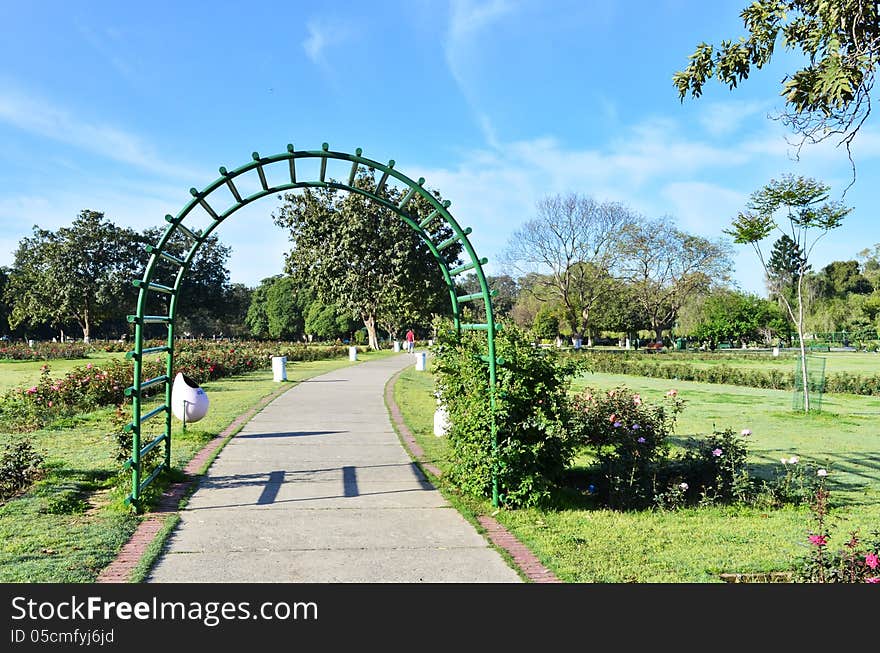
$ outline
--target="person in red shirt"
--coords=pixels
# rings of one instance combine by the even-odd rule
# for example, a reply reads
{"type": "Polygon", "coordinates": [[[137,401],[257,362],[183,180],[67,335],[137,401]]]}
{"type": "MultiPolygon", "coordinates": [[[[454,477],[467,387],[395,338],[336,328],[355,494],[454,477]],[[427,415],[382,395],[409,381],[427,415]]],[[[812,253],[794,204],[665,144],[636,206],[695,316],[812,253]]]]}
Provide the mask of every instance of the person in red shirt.
{"type": "Polygon", "coordinates": [[[415,335],[412,329],[409,329],[406,334],[407,348],[408,351],[411,352],[414,350],[415,335]]]}

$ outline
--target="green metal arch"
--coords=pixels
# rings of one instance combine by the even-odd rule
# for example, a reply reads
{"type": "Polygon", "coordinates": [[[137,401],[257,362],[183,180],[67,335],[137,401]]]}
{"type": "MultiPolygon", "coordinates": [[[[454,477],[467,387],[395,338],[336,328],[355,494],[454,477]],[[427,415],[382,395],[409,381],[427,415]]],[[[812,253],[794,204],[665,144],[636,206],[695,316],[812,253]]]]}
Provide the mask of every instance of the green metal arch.
{"type": "MultiPolygon", "coordinates": [[[[127,355],[133,362],[133,385],[124,391],[132,400],[132,421],[124,428],[132,433],[132,455],[123,467],[131,470],[131,492],[126,501],[136,509],[140,509],[144,490],[165,469],[170,469],[172,437],[171,388],[174,357],[174,326],[178,305],[178,294],[192,260],[204,242],[220,224],[241,208],[268,195],[301,188],[331,188],[361,195],[393,211],[423,240],[440,268],[449,292],[456,332],[460,334],[462,330],[485,330],[487,335],[490,403],[493,415],[492,424],[493,448],[497,449],[497,434],[494,423],[496,374],[495,336],[497,332],[491,299],[495,292],[490,291],[482,266],[488,261],[478,257],[468,238],[471,228],[463,229],[449,211],[450,201],[439,202],[424,186],[425,178],[414,180],[396,170],[394,159],[385,164],[363,157],[359,147],[354,154],[332,151],[325,142],[320,150],[298,151],[288,144],[286,152],[266,157],[254,152],[251,161],[230,171],[223,167],[219,169],[220,177],[201,190],[189,189],[193,197],[176,216],[166,215],[168,226],[156,245],[147,246],[149,256],[142,279],[133,282],[139,289],[136,313],[127,317],[135,325],[134,348],[127,355]],[[461,321],[461,304],[483,298],[487,319],[485,324],[466,324],[461,321]],[[144,349],[144,324],[161,323],[167,326],[167,345],[144,349]],[[155,353],[164,353],[166,357],[165,375],[143,380],[143,357],[155,353]],[[146,413],[142,411],[143,390],[160,384],[165,386],[165,404],[146,413]],[[457,295],[454,277],[466,271],[474,271],[481,287],[480,293],[457,295]],[[145,310],[150,293],[170,294],[169,315],[146,315],[145,310]],[[326,179],[327,160],[349,161],[351,166],[347,183],[326,179]],[[354,181],[361,166],[379,171],[382,176],[373,191],[355,187],[354,181]],[[405,208],[417,193],[434,208],[429,217],[419,223],[405,208]],[[172,286],[153,281],[160,258],[179,266],[172,286]],[[319,179],[315,180],[298,179],[296,163],[301,159],[317,159],[320,163],[319,179]],[[441,254],[444,249],[459,241],[469,261],[451,269],[441,254]],[[177,232],[191,239],[192,245],[183,258],[169,254],[164,248],[177,232]],[[265,174],[266,166],[287,162],[289,182],[270,186],[265,174]],[[402,183],[407,189],[397,205],[379,195],[390,177],[402,183]],[[236,179],[256,170],[261,190],[243,197],[235,183],[236,179]],[[190,228],[183,222],[196,207],[200,207],[213,219],[207,228],[198,231],[190,228]],[[434,242],[426,229],[433,220],[442,220],[452,229],[454,236],[442,242],[434,242]],[[212,194],[223,187],[236,201],[223,212],[216,211],[209,201],[212,194]],[[164,461],[152,470],[144,469],[143,461],[145,454],[160,444],[164,446],[164,461]],[[144,424],[158,416],[164,416],[164,432],[144,443],[144,424]]],[[[493,472],[493,505],[499,505],[497,474],[493,472]]]]}

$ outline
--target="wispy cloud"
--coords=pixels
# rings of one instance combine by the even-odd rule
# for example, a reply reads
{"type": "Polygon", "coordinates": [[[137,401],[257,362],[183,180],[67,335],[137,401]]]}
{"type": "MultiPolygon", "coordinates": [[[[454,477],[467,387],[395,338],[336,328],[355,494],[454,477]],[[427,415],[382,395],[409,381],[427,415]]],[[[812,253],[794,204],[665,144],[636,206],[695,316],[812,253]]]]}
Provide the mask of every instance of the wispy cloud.
{"type": "Polygon", "coordinates": [[[154,148],[137,135],[115,126],[81,119],[62,109],[54,106],[47,102],[16,90],[0,87],[0,122],[44,138],[68,144],[83,150],[163,176],[183,176],[187,178],[198,178],[195,170],[165,161],[154,148]]]}
{"type": "Polygon", "coordinates": [[[745,122],[759,114],[770,115],[772,106],[767,102],[753,101],[749,102],[732,100],[731,101],[707,103],[702,109],[699,121],[703,129],[712,136],[720,136],[736,132],[745,122]]]}
{"type": "Polygon", "coordinates": [[[488,0],[481,2],[473,0],[452,0],[446,37],[444,44],[444,52],[448,69],[458,88],[474,115],[474,119],[480,127],[488,144],[493,147],[497,144],[496,135],[489,117],[479,108],[470,75],[479,56],[479,35],[497,21],[508,15],[516,8],[516,4],[510,0],[488,0]]]}
{"type": "Polygon", "coordinates": [[[338,22],[312,18],[305,24],[309,35],[303,40],[302,45],[307,57],[316,65],[326,65],[326,52],[328,48],[342,44],[349,36],[352,30],[346,25],[338,22]]]}
{"type": "Polygon", "coordinates": [[[77,24],[77,29],[86,42],[112,67],[127,81],[135,84],[138,80],[138,76],[133,66],[120,53],[125,43],[124,35],[120,30],[113,28],[107,28],[98,33],[85,25],[77,24]]]}

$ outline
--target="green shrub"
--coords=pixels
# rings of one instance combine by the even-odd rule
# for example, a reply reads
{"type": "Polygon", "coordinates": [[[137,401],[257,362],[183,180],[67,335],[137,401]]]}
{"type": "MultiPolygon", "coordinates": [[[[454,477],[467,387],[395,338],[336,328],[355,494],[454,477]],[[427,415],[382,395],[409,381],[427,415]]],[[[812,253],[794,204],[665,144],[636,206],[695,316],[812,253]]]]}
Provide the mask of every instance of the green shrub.
{"type": "Polygon", "coordinates": [[[43,456],[33,448],[32,444],[27,439],[16,439],[6,444],[0,455],[0,500],[5,500],[30,486],[42,473],[43,456]]]}
{"type": "Polygon", "coordinates": [[[451,451],[450,481],[465,493],[482,497],[491,496],[493,468],[497,470],[500,502],[507,507],[533,506],[546,501],[561,482],[572,455],[574,440],[570,435],[567,393],[571,379],[583,366],[574,360],[561,361],[555,351],[534,347],[525,332],[512,325],[506,325],[496,338],[496,356],[504,361],[497,369],[495,420],[498,442],[497,452],[493,450],[488,363],[480,357],[487,356],[485,334],[465,333],[459,342],[450,336],[443,336],[434,348],[438,392],[449,413],[450,423],[448,434],[451,451]]]}

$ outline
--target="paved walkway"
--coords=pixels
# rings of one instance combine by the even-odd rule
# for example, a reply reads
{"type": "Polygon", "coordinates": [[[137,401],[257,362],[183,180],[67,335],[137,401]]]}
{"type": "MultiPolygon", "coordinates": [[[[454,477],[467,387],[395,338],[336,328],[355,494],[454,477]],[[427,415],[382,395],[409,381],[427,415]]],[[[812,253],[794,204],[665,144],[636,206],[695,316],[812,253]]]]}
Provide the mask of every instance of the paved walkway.
{"type": "Polygon", "coordinates": [[[399,370],[413,363],[413,357],[405,354],[351,366],[305,381],[279,397],[253,418],[223,449],[180,515],[181,520],[147,580],[151,582],[519,582],[519,577],[464,518],[430,485],[402,448],[389,420],[383,400],[384,383],[399,370]]]}

